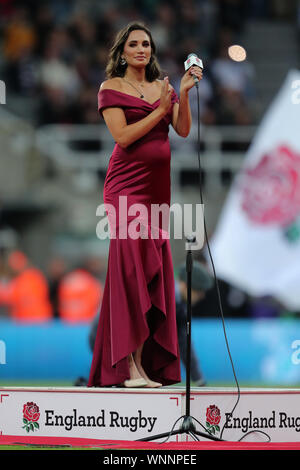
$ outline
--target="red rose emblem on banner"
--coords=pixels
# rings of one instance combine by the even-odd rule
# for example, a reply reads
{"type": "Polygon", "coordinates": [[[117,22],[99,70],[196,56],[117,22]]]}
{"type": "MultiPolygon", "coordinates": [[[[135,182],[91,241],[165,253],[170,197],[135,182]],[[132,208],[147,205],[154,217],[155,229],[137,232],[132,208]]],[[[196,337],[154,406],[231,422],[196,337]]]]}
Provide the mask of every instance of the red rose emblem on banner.
{"type": "Polygon", "coordinates": [[[40,417],[39,408],[35,403],[31,402],[27,402],[23,407],[23,421],[24,425],[23,428],[25,428],[27,432],[32,431],[33,431],[40,428],[39,427],[38,421],[40,417]]]}
{"type": "Polygon", "coordinates": [[[215,405],[211,405],[207,408],[206,413],[206,426],[209,432],[215,434],[216,431],[220,431],[219,425],[221,418],[221,416],[219,408],[215,405]]]}
{"type": "Polygon", "coordinates": [[[283,145],[276,148],[271,152],[264,155],[255,167],[246,171],[242,178],[242,190],[243,194],[242,207],[249,219],[258,224],[277,224],[281,226],[286,226],[292,223],[300,215],[300,154],[297,154],[286,146],[283,145]]]}

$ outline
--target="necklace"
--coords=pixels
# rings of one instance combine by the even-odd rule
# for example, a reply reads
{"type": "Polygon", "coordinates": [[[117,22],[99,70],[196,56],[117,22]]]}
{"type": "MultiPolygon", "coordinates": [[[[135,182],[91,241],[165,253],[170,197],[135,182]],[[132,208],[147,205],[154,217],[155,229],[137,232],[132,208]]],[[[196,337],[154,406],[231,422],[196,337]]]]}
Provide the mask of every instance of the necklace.
{"type": "Polygon", "coordinates": [[[126,80],[123,78],[123,80],[129,84],[140,94],[140,98],[143,99],[144,97],[143,93],[141,93],[141,91],[137,88],[130,82],[126,80]]]}

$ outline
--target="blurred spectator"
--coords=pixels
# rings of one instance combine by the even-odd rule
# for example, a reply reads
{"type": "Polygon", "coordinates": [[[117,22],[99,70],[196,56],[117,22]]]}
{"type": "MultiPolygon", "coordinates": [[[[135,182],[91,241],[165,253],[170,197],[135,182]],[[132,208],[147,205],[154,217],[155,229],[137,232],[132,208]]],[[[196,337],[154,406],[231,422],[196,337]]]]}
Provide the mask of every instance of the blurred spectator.
{"type": "Polygon", "coordinates": [[[251,98],[253,95],[253,86],[254,70],[251,64],[246,61],[238,62],[229,58],[228,53],[228,46],[223,43],[220,47],[218,56],[213,61],[211,65],[211,70],[213,78],[215,81],[217,86],[221,91],[225,90],[229,90],[233,92],[236,92],[244,98],[251,98]]]}
{"type": "Polygon", "coordinates": [[[98,124],[99,122],[99,114],[97,108],[95,105],[95,97],[99,89],[99,83],[96,87],[90,86],[86,86],[80,93],[78,97],[77,107],[78,108],[74,107],[75,117],[73,116],[74,121],[76,120],[77,123],[98,124]]]}
{"type": "MultiPolygon", "coordinates": [[[[242,291],[226,282],[221,279],[218,279],[218,284],[222,305],[222,310],[225,318],[247,318],[251,315],[250,306],[251,308],[251,303],[247,295],[242,291]]],[[[200,318],[221,318],[221,311],[218,297],[215,289],[207,291],[205,298],[199,300],[194,307],[194,316],[200,318]]]]}
{"type": "Polygon", "coordinates": [[[38,323],[50,320],[53,314],[49,296],[48,284],[46,279],[42,272],[37,268],[31,265],[25,254],[21,251],[15,250],[9,254],[7,262],[9,268],[12,274],[12,278],[6,285],[2,286],[2,299],[8,306],[9,312],[11,319],[17,322],[31,322],[38,323]]]}
{"type": "Polygon", "coordinates": [[[27,12],[25,8],[20,7],[14,10],[7,25],[4,26],[3,37],[3,54],[5,59],[3,72],[8,91],[29,95],[33,93],[37,85],[37,69],[38,65],[34,53],[35,46],[38,42],[38,38],[33,24],[29,21],[27,12]]]}
{"type": "Polygon", "coordinates": [[[63,277],[67,272],[67,264],[64,258],[58,256],[54,256],[49,262],[47,268],[47,276],[49,287],[50,300],[53,308],[53,316],[57,319],[59,316],[59,306],[58,291],[60,283],[63,277]]]}
{"type": "Polygon", "coordinates": [[[76,97],[81,85],[81,81],[73,62],[73,55],[74,47],[67,32],[64,28],[57,28],[51,32],[46,43],[40,63],[40,69],[39,73],[41,86],[47,88],[49,87],[60,90],[70,99],[76,97]]]}
{"type": "Polygon", "coordinates": [[[49,4],[45,3],[41,3],[36,6],[34,17],[34,27],[37,39],[35,47],[35,52],[38,57],[41,57],[45,48],[48,38],[51,32],[55,27],[55,19],[53,11],[49,4]]]}
{"type": "Polygon", "coordinates": [[[254,89],[253,85],[254,75],[254,69],[251,63],[247,61],[238,62],[231,59],[228,54],[228,48],[233,42],[233,37],[230,31],[224,30],[220,36],[216,57],[212,61],[210,67],[212,79],[214,84],[216,96],[216,116],[217,114],[216,124],[233,125],[251,125],[252,119],[250,108],[250,103],[254,96],[254,89]]]}
{"type": "Polygon", "coordinates": [[[20,7],[14,11],[7,26],[4,29],[3,51],[4,55],[7,60],[12,61],[20,59],[25,51],[25,54],[28,50],[32,50],[37,40],[37,39],[33,25],[29,21],[27,13],[26,8],[20,7]]]}
{"type": "MultiPolygon", "coordinates": [[[[219,298],[217,294],[216,287],[209,289],[205,292],[205,296],[203,296],[196,301],[193,306],[193,316],[200,318],[221,318],[221,307],[225,318],[248,318],[251,314],[251,302],[248,295],[235,286],[230,284],[222,279],[218,278],[218,285],[221,301],[221,305],[220,307],[219,298]]],[[[202,250],[195,255],[195,261],[198,261],[207,268],[208,262],[202,250]]]]}
{"type": "MultiPolygon", "coordinates": [[[[176,39],[177,47],[179,47],[179,51],[185,55],[187,50],[190,46],[185,41],[189,41],[191,40],[197,43],[200,49],[202,45],[202,36],[199,7],[199,2],[192,0],[187,0],[184,2],[178,2],[176,10],[177,17],[177,22],[175,30],[176,32],[176,39]],[[178,21],[179,17],[180,21],[178,21]]],[[[189,52],[193,52],[190,49],[189,52]]]]}
{"type": "Polygon", "coordinates": [[[278,301],[269,296],[265,296],[258,298],[253,298],[251,302],[251,306],[250,311],[252,318],[278,318],[283,309],[283,307],[279,305],[278,301]]]}
{"type": "Polygon", "coordinates": [[[81,268],[78,268],[66,274],[61,280],[58,289],[58,304],[59,318],[68,323],[91,322],[94,318],[99,310],[103,293],[103,288],[101,282],[85,269],[81,268]]]}
{"type": "Polygon", "coordinates": [[[6,264],[4,261],[4,257],[3,253],[0,253],[0,319],[6,317],[4,318],[9,317],[9,308],[8,304],[9,298],[9,288],[8,288],[10,280],[10,273],[6,264]]]}
{"type": "Polygon", "coordinates": [[[68,29],[73,40],[73,44],[75,48],[76,52],[89,55],[94,48],[97,43],[97,25],[95,21],[89,18],[87,14],[81,12],[73,15],[70,21],[68,29]]]}
{"type": "Polygon", "coordinates": [[[68,99],[63,89],[51,87],[43,87],[43,94],[38,111],[38,115],[36,120],[37,125],[56,124],[75,124],[78,120],[78,107],[68,99]]]}
{"type": "Polygon", "coordinates": [[[172,39],[175,39],[176,21],[176,17],[174,9],[172,6],[164,2],[156,4],[155,14],[155,18],[151,26],[151,33],[155,39],[155,43],[159,52],[163,55],[167,50],[172,43],[172,39]]]}

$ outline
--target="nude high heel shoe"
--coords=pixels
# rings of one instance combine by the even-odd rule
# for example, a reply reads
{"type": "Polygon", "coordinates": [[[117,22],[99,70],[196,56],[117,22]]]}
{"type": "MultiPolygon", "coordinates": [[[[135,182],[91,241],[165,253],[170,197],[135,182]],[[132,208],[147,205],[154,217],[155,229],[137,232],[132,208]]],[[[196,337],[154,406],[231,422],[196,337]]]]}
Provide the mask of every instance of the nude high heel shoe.
{"type": "Polygon", "coordinates": [[[157,382],[155,382],[150,379],[149,380],[148,378],[146,387],[149,388],[157,388],[162,387],[162,384],[157,382]]]}
{"type": "Polygon", "coordinates": [[[142,378],[138,378],[136,379],[129,379],[124,381],[123,385],[127,388],[137,388],[146,387],[148,383],[147,382],[147,381],[142,378]]]}

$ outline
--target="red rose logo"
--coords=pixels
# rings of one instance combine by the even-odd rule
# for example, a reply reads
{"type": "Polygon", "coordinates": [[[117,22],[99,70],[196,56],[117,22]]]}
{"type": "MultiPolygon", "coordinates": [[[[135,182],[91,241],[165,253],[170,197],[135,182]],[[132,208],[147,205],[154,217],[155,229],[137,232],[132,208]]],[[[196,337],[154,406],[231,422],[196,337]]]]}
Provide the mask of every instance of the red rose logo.
{"type": "Polygon", "coordinates": [[[242,208],[253,222],[261,224],[278,224],[282,226],[286,226],[294,221],[300,213],[300,154],[297,154],[289,148],[285,146],[279,146],[269,153],[264,155],[256,166],[252,169],[247,170],[242,180],[243,188],[242,187],[243,195],[242,208]]]}
{"type": "Polygon", "coordinates": [[[221,416],[219,408],[215,405],[211,405],[207,408],[206,413],[206,426],[209,432],[215,434],[216,431],[220,431],[219,425],[221,418],[221,416]]]}
{"type": "Polygon", "coordinates": [[[39,429],[39,425],[37,421],[38,421],[40,417],[39,408],[35,403],[31,402],[27,402],[23,407],[23,421],[24,425],[23,428],[25,428],[27,432],[32,431],[36,430],[34,429],[39,429]]]}

